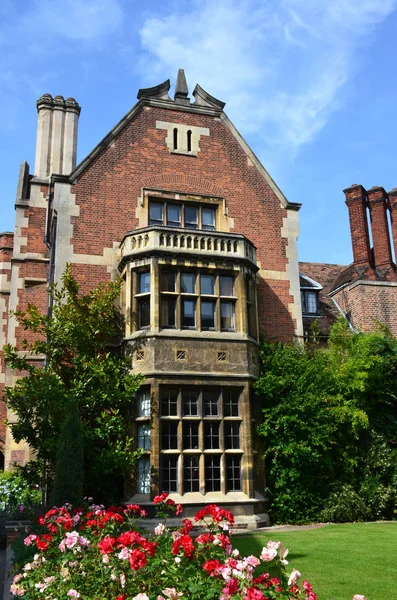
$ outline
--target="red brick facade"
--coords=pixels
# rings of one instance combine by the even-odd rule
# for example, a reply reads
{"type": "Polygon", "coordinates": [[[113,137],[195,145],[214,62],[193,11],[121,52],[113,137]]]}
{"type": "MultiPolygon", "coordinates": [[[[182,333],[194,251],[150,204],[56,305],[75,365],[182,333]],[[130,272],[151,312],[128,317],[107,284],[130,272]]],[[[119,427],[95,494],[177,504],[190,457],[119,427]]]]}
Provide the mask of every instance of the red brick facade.
{"type": "MultiPolygon", "coordinates": [[[[76,137],[79,108],[75,100],[45,95],[38,100],[39,123],[35,173],[32,177],[27,164],[22,165],[18,185],[16,223],[12,259],[10,248],[3,250],[4,262],[13,263],[5,272],[11,293],[3,295],[4,340],[18,346],[26,335],[7,314],[8,310],[26,309],[29,303],[37,304],[43,311],[47,311],[47,280],[59,280],[67,262],[85,291],[122,273],[126,281],[127,310],[133,311],[137,278],[143,269],[151,269],[150,331],[153,337],[146,347],[147,363],[138,364],[155,396],[178,371],[179,385],[210,385],[218,390],[231,390],[240,395],[241,453],[233,457],[225,452],[221,468],[225,471],[226,465],[235,459],[234,470],[241,456],[240,502],[248,502],[247,514],[258,514],[263,508],[248,508],[255,505],[251,432],[250,386],[257,370],[257,351],[259,338],[288,341],[302,336],[296,242],[298,233],[297,204],[289,203],[223,112],[223,103],[211,97],[198,86],[193,93],[197,102],[191,103],[184,92],[169,99],[167,83],[148,90],[140,90],[138,103],[78,167],[72,162],[68,171],[48,139],[54,104],[62,105],[67,118],[73,119],[76,137]],[[208,300],[192,297],[189,303],[217,311],[210,331],[203,331],[201,314],[192,335],[176,325],[176,332],[162,329],[158,305],[162,297],[158,285],[159,269],[180,269],[194,269],[199,282],[203,273],[217,281],[215,290],[220,290],[220,273],[234,284],[232,297],[227,301],[220,296],[208,300]],[[149,220],[149,202],[173,202],[183,216],[186,205],[200,212],[208,210],[216,216],[213,226],[205,228],[202,222],[192,229],[180,223],[175,230],[162,221],[157,229],[149,220]],[[188,356],[201,356],[201,363],[187,364],[185,377],[180,364],[173,363],[175,342],[167,349],[175,336],[189,346],[188,356]],[[223,365],[214,366],[212,355],[229,357],[223,365]],[[50,172],[53,164],[63,164],[62,174],[50,172]],[[226,329],[222,329],[221,318],[228,318],[226,329]],[[141,243],[149,246],[146,253],[139,249],[141,243]],[[221,310],[227,310],[231,316],[221,317],[221,310]]],[[[16,445],[8,434],[6,446],[6,468],[29,459],[28,449],[16,445]]],[[[161,448],[156,447],[159,431],[153,424],[151,470],[161,469],[161,448]]],[[[202,452],[200,456],[200,489],[205,490],[204,463],[207,459],[202,452]]],[[[61,129],[62,142],[70,154],[74,141],[61,129]]],[[[12,385],[14,374],[5,371],[3,364],[3,383],[12,385]]],[[[141,331],[129,328],[125,339],[138,339],[141,331]]],[[[178,482],[178,494],[183,494],[183,482],[178,482]]],[[[222,483],[222,492],[227,500],[226,484],[222,483]]]]}

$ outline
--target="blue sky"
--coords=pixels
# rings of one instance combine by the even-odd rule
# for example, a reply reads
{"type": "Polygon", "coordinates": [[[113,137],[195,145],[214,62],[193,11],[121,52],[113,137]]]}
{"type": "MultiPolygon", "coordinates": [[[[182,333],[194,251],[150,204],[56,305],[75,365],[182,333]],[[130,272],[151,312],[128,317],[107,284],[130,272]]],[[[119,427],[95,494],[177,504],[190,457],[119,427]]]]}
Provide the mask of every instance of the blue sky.
{"type": "Polygon", "coordinates": [[[211,94],[226,102],[226,111],[290,201],[301,202],[299,250],[301,260],[347,264],[352,260],[347,210],[342,189],[356,182],[368,187],[381,184],[388,191],[397,185],[397,100],[396,57],[397,0],[176,0],[144,3],[131,0],[0,0],[0,185],[1,211],[0,230],[13,230],[15,195],[19,165],[26,158],[33,173],[36,129],[36,99],[43,93],[75,97],[82,107],[79,128],[78,160],[82,159],[135,103],[138,88],[155,85],[170,77],[173,84],[179,67],[184,67],[191,91],[197,82],[211,94]]]}

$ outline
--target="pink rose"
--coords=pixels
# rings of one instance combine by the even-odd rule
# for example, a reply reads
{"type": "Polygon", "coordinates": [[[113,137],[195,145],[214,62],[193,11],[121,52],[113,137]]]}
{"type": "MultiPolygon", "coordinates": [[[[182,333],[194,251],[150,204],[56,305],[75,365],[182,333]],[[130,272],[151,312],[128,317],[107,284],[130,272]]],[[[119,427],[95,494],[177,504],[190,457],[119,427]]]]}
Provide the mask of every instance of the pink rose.
{"type": "Polygon", "coordinates": [[[356,594],[355,594],[353,598],[353,600],[367,600],[365,596],[364,595],[356,594]]]}
{"type": "Polygon", "coordinates": [[[288,586],[290,586],[295,585],[301,576],[301,574],[298,570],[294,569],[293,569],[290,575],[288,582],[288,586]]]}
{"type": "Polygon", "coordinates": [[[277,550],[274,548],[263,548],[263,549],[260,556],[261,560],[268,562],[272,561],[277,555],[277,550]]]}
{"type": "Polygon", "coordinates": [[[271,549],[275,548],[274,549],[278,550],[280,548],[281,544],[281,542],[268,541],[267,546],[267,548],[271,549]]]}

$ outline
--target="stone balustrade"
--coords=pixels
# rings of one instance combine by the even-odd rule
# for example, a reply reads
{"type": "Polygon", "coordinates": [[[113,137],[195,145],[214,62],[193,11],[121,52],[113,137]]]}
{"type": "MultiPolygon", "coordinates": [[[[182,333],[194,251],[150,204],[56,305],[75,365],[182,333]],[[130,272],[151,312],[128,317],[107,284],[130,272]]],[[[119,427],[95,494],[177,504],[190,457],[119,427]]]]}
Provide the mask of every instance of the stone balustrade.
{"type": "Polygon", "coordinates": [[[125,236],[121,244],[121,262],[142,254],[154,253],[154,251],[168,253],[175,255],[197,255],[198,257],[247,260],[256,265],[256,248],[244,235],[217,231],[193,230],[167,227],[163,226],[153,226],[132,231],[125,236]]]}

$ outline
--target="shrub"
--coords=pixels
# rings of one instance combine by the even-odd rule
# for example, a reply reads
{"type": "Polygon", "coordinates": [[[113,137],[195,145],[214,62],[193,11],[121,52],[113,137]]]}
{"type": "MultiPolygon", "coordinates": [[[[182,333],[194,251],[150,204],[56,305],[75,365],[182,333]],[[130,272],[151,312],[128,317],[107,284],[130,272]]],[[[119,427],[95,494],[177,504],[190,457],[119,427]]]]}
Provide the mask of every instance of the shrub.
{"type": "Polygon", "coordinates": [[[79,598],[86,600],[166,600],[177,600],[181,597],[197,600],[232,599],[247,600],[283,599],[318,600],[308,581],[298,585],[300,573],[293,568],[288,577],[286,570],[288,551],[278,542],[269,541],[259,556],[240,557],[238,550],[233,550],[229,527],[235,522],[232,513],[215,505],[208,505],[197,513],[193,521],[184,518],[181,528],[171,531],[167,526],[167,517],[173,510],[177,514],[183,509],[164,494],[153,499],[158,508],[158,515],[163,519],[151,534],[136,528],[137,520],[144,518],[145,512],[137,505],[105,509],[102,505],[72,511],[70,505],[51,509],[42,517],[24,540],[24,545],[36,549],[33,559],[14,577],[10,592],[26,600],[65,598],[79,598]],[[200,527],[197,537],[193,537],[193,527],[200,527]]]}
{"type": "Polygon", "coordinates": [[[7,519],[20,519],[29,518],[31,511],[36,511],[37,507],[41,501],[41,493],[38,487],[29,483],[24,477],[22,473],[18,471],[0,472],[0,510],[7,519]]]}

